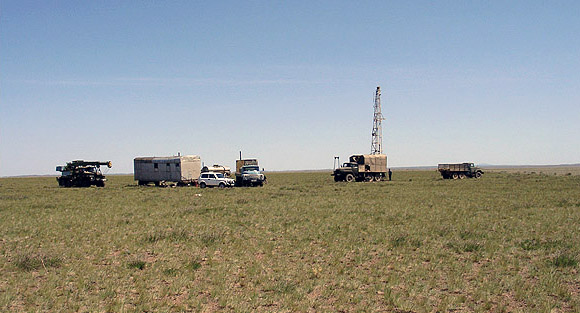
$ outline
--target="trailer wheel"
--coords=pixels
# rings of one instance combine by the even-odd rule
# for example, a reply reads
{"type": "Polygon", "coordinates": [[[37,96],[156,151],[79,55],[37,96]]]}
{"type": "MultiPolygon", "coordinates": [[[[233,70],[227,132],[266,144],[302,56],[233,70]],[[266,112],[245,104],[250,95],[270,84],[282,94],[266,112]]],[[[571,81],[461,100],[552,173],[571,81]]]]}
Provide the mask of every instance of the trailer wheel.
{"type": "Polygon", "coordinates": [[[345,178],[346,182],[351,182],[355,181],[355,177],[351,174],[347,174],[345,178]]]}
{"type": "Polygon", "coordinates": [[[205,182],[202,182],[199,184],[200,188],[206,188],[206,186],[207,186],[205,182]]]}
{"type": "Polygon", "coordinates": [[[453,173],[452,176],[453,179],[455,180],[459,178],[459,175],[457,173],[453,173]]]}

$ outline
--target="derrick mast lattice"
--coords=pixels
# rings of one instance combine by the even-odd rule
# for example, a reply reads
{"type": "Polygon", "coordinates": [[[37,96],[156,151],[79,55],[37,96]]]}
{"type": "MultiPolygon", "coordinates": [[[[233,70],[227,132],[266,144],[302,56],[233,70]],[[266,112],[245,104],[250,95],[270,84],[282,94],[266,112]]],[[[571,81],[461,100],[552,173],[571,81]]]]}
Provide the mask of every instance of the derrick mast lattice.
{"type": "Polygon", "coordinates": [[[382,122],[384,119],[381,109],[381,93],[380,86],[378,86],[375,93],[374,100],[374,111],[373,124],[372,135],[371,154],[383,154],[382,145],[382,122]]]}

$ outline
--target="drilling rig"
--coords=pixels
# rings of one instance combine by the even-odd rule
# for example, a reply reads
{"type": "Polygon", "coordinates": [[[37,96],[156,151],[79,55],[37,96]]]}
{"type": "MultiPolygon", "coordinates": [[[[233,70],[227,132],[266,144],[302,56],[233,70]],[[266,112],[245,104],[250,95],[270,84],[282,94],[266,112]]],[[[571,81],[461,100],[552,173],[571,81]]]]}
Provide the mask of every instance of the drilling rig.
{"type": "Polygon", "coordinates": [[[381,109],[381,94],[380,85],[376,89],[374,100],[374,113],[372,134],[371,155],[382,154],[382,122],[384,119],[381,109]]]}
{"type": "Polygon", "coordinates": [[[113,167],[111,161],[100,162],[98,161],[90,161],[76,160],[67,163],[65,166],[57,166],[55,170],[62,173],[61,177],[56,177],[60,187],[89,187],[93,185],[104,188],[106,179],[100,169],[100,165],[105,165],[109,168],[113,167]]]}
{"type": "MultiPolygon", "coordinates": [[[[387,156],[382,153],[382,122],[384,119],[381,110],[381,91],[379,86],[376,90],[374,98],[374,111],[371,150],[371,154],[367,155],[353,155],[349,157],[349,161],[340,166],[340,162],[338,161],[339,167],[334,170],[331,174],[336,182],[341,181],[351,182],[354,181],[381,181],[386,177],[387,169],[387,156]]],[[[335,164],[339,158],[335,156],[335,164]]]]}

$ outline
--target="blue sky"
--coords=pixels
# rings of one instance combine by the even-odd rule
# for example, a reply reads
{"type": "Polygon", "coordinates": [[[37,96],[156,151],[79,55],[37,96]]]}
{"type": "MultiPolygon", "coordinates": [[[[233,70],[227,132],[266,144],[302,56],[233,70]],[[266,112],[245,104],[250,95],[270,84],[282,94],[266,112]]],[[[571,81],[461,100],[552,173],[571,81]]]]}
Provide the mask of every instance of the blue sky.
{"type": "Polygon", "coordinates": [[[344,160],[349,154],[370,153],[374,89],[379,85],[382,89],[384,146],[391,166],[414,166],[466,161],[494,164],[555,164],[580,162],[580,2],[571,1],[115,1],[1,1],[0,6],[0,176],[35,174],[56,174],[54,167],[74,159],[113,160],[112,173],[130,173],[135,156],[198,154],[206,164],[219,163],[232,166],[241,149],[246,157],[258,157],[265,170],[312,169],[331,168],[335,154],[344,160]]]}

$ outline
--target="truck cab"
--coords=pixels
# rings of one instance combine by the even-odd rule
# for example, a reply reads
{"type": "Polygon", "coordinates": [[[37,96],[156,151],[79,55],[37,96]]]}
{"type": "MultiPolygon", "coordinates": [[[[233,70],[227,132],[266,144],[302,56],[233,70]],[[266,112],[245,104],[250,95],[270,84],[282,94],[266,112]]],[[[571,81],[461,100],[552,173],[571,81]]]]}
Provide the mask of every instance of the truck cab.
{"type": "Polygon", "coordinates": [[[236,176],[241,178],[241,185],[248,186],[263,186],[265,179],[265,174],[261,173],[260,169],[258,165],[247,165],[241,167],[239,175],[236,176]]]}

